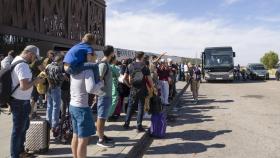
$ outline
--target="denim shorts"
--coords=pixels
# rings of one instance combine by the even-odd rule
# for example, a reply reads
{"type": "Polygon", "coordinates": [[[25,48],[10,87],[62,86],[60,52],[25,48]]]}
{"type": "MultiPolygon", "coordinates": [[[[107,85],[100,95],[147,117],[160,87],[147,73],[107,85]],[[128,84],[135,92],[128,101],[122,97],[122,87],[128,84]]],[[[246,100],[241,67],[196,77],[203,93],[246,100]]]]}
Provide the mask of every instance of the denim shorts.
{"type": "Polygon", "coordinates": [[[89,137],[95,134],[96,132],[93,115],[89,107],[84,108],[76,107],[70,105],[70,109],[69,109],[71,117],[73,129],[73,133],[78,135],[79,138],[84,138],[89,137]]]}
{"type": "Polygon", "coordinates": [[[104,96],[99,96],[98,98],[97,111],[97,115],[99,119],[104,119],[106,120],[108,118],[109,110],[112,105],[112,97],[104,96]]]}

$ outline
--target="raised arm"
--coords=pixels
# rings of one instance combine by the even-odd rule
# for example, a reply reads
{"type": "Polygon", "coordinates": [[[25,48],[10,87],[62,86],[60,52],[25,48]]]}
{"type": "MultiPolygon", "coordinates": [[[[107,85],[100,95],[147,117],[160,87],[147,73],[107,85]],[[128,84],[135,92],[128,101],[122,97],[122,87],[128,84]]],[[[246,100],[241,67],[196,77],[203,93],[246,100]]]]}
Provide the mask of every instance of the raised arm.
{"type": "Polygon", "coordinates": [[[165,53],[160,54],[160,56],[156,59],[152,62],[158,62],[163,56],[167,54],[167,52],[163,52],[165,53]]]}

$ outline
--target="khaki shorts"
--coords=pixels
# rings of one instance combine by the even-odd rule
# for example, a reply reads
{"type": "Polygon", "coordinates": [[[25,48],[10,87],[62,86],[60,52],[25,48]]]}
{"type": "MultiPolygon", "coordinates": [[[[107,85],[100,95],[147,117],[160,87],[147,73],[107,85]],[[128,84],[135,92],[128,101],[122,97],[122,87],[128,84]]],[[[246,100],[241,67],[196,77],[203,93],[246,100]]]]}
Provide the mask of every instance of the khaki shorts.
{"type": "Polygon", "coordinates": [[[200,85],[200,81],[193,80],[191,83],[191,91],[195,91],[198,92],[200,85]]]}

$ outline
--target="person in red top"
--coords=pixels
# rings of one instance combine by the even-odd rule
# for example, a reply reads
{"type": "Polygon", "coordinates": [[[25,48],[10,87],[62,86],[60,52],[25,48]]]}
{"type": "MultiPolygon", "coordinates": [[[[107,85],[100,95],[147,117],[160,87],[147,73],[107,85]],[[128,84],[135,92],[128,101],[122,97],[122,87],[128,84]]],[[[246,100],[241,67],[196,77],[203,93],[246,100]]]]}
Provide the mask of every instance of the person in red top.
{"type": "Polygon", "coordinates": [[[170,69],[169,69],[167,64],[165,60],[163,59],[162,59],[160,64],[157,70],[158,75],[159,79],[159,83],[161,91],[161,99],[163,104],[167,106],[169,106],[169,100],[168,102],[169,94],[169,89],[170,73],[170,69]]]}

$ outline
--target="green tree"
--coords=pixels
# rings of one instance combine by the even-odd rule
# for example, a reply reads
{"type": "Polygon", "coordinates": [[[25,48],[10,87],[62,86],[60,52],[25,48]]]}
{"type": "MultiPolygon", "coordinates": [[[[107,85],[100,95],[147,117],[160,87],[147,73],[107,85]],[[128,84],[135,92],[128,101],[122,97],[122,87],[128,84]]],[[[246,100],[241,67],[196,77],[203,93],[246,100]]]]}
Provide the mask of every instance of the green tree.
{"type": "Polygon", "coordinates": [[[267,69],[271,69],[274,68],[279,61],[279,58],[277,53],[273,51],[272,51],[265,53],[265,55],[261,58],[261,62],[264,64],[267,69]]]}

